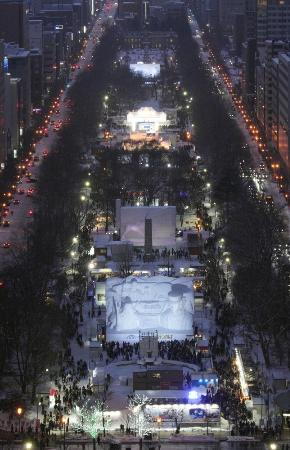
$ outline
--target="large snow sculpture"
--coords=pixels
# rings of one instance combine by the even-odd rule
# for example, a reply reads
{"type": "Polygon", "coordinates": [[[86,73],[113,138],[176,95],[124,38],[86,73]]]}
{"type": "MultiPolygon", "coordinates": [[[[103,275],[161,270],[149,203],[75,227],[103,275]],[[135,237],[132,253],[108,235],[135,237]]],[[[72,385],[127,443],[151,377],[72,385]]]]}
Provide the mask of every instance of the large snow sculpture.
{"type": "Polygon", "coordinates": [[[139,331],[158,331],[159,340],[183,339],[187,336],[192,334],[193,309],[193,290],[191,278],[174,278],[162,276],[148,277],[136,277],[132,276],[125,279],[117,278],[113,278],[106,281],[107,329],[107,340],[126,341],[138,341],[139,337],[139,331]]]}

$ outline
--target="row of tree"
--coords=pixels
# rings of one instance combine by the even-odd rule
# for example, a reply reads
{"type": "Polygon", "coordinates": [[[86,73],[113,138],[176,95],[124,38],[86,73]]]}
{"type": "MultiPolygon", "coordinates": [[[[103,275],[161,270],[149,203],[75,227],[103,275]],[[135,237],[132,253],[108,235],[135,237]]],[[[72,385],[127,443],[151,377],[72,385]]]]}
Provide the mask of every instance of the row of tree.
{"type": "MultiPolygon", "coordinates": [[[[251,160],[238,124],[230,118],[223,99],[217,90],[211,77],[210,70],[204,66],[200,59],[198,45],[193,41],[189,25],[176,27],[179,39],[179,56],[183,82],[187,91],[194,99],[190,112],[191,120],[195,123],[197,148],[208,164],[213,185],[213,196],[222,211],[222,223],[216,235],[225,238],[227,250],[231,253],[231,258],[234,265],[235,274],[233,282],[233,289],[240,320],[253,339],[258,339],[262,347],[266,364],[270,365],[274,344],[280,357],[287,356],[289,361],[289,348],[287,344],[290,328],[287,277],[289,270],[282,259],[275,260],[276,250],[279,245],[285,245],[282,231],[284,227],[281,211],[277,210],[273,205],[269,205],[255,193],[250,181],[245,183],[241,176],[240,165],[251,166],[251,160]]],[[[214,295],[220,296],[220,285],[214,295]]],[[[218,262],[212,261],[218,272],[218,262]]]]}
{"type": "MultiPolygon", "coordinates": [[[[81,162],[82,154],[86,152],[89,138],[96,134],[96,125],[100,118],[101,110],[102,94],[106,86],[106,71],[110,70],[118,45],[117,36],[112,32],[107,32],[94,53],[92,69],[84,71],[78,78],[69,92],[68,99],[73,106],[68,124],[63,126],[58,138],[47,159],[42,163],[37,187],[38,191],[34,224],[27,232],[27,241],[22,247],[13,248],[9,264],[1,275],[4,285],[0,291],[1,298],[0,325],[0,356],[0,374],[2,385],[19,387],[21,392],[34,398],[39,384],[47,374],[47,370],[55,363],[58,354],[57,349],[61,351],[66,340],[75,333],[75,327],[73,317],[61,308],[60,301],[67,284],[65,273],[65,262],[71,248],[73,236],[79,234],[79,248],[82,254],[86,253],[89,245],[87,227],[91,221],[90,216],[83,221],[83,207],[80,196],[80,191],[86,175],[81,162]]],[[[85,259],[81,256],[81,260],[85,265],[85,259]]],[[[76,301],[80,300],[76,291],[76,301]]]]}

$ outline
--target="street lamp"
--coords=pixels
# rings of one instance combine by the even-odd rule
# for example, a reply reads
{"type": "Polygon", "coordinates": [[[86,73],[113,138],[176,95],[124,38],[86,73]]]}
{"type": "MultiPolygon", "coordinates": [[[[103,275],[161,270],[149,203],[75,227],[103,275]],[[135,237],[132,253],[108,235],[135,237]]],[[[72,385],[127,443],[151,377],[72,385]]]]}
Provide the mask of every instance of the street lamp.
{"type": "Polygon", "coordinates": [[[16,410],[16,412],[19,418],[19,430],[18,430],[20,433],[20,425],[21,417],[23,414],[23,409],[22,407],[18,407],[16,410]]]}
{"type": "Polygon", "coordinates": [[[158,449],[160,450],[161,446],[160,441],[160,431],[161,429],[162,419],[161,417],[157,417],[156,422],[157,420],[158,428],[158,449]]]}
{"type": "Polygon", "coordinates": [[[63,450],[65,450],[66,445],[65,444],[65,439],[66,425],[66,421],[65,417],[62,417],[61,421],[63,426],[63,450]]]}
{"type": "Polygon", "coordinates": [[[24,446],[26,450],[31,450],[33,447],[33,443],[29,441],[27,442],[25,442],[24,446]]]}
{"type": "Polygon", "coordinates": [[[270,449],[272,450],[276,450],[277,448],[277,444],[275,443],[271,443],[270,445],[270,449]]]}

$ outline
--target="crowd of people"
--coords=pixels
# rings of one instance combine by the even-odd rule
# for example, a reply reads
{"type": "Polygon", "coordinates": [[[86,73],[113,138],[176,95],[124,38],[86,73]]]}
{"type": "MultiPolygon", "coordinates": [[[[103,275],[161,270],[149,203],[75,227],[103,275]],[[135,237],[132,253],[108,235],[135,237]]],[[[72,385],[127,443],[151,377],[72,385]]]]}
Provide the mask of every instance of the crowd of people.
{"type": "Polygon", "coordinates": [[[158,343],[160,357],[164,359],[181,361],[201,366],[203,356],[203,352],[197,349],[196,345],[197,341],[195,340],[190,340],[186,339],[182,341],[177,340],[167,341],[162,341],[158,343]]]}
{"type": "MultiPolygon", "coordinates": [[[[163,250],[156,249],[152,249],[152,259],[156,260],[173,258],[171,259],[190,259],[190,256],[188,250],[183,248],[174,250],[176,249],[171,248],[171,249],[164,248],[163,250]]],[[[144,259],[145,255],[146,254],[138,249],[138,251],[136,251],[136,259],[140,261],[144,259]]]]}
{"type": "MultiPolygon", "coordinates": [[[[192,364],[195,364],[201,367],[204,354],[204,352],[197,349],[197,341],[193,339],[190,340],[186,339],[181,341],[177,340],[167,341],[158,341],[158,356],[163,359],[181,361],[192,364]]],[[[120,343],[116,341],[102,343],[102,351],[100,355],[100,360],[103,361],[105,357],[106,364],[116,361],[120,359],[129,361],[135,358],[136,359],[140,358],[139,343],[130,343],[126,342],[120,343]]]]}
{"type": "MultiPolygon", "coordinates": [[[[132,360],[133,356],[137,358],[139,355],[139,343],[135,343],[131,344],[127,342],[123,342],[121,345],[119,342],[112,341],[108,342],[102,344],[102,348],[105,353],[106,351],[107,357],[106,362],[114,361],[120,358],[127,361],[132,360]]],[[[103,357],[103,353],[101,353],[100,358],[102,361],[103,357]]]]}

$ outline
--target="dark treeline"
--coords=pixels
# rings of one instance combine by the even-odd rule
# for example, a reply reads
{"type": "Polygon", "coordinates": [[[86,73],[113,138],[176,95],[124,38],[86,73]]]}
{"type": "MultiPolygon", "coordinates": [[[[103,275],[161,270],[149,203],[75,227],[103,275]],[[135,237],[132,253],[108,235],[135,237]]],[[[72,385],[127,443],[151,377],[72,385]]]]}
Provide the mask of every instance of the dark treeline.
{"type": "MultiPolygon", "coordinates": [[[[92,68],[82,72],[69,91],[66,99],[73,107],[70,113],[68,122],[60,132],[55,144],[47,159],[43,161],[37,186],[38,190],[35,219],[27,233],[27,244],[12,250],[9,266],[0,274],[5,286],[0,290],[1,299],[0,304],[0,380],[3,387],[7,382],[8,390],[19,390],[33,399],[38,385],[46,374],[46,369],[52,366],[57,356],[55,349],[61,350],[66,341],[75,331],[74,321],[68,312],[61,309],[60,301],[67,284],[66,277],[62,269],[62,261],[68,256],[74,235],[79,234],[79,242],[88,244],[86,222],[83,218],[84,212],[80,197],[80,190],[84,182],[85,173],[81,163],[83,155],[88,149],[90,137],[95,136],[97,123],[101,119],[102,109],[102,98],[118,47],[118,36],[111,30],[106,33],[94,53],[92,68]]],[[[79,301],[78,294],[75,300],[79,301]]]]}
{"type": "Polygon", "coordinates": [[[282,213],[273,206],[266,204],[262,197],[256,194],[250,180],[245,182],[241,175],[240,163],[247,168],[252,161],[237,123],[229,117],[223,98],[217,91],[209,71],[200,60],[198,47],[191,37],[190,27],[178,24],[175,28],[178,34],[179,43],[178,54],[184,87],[194,99],[191,114],[191,120],[195,124],[197,148],[207,163],[213,183],[213,198],[218,204],[222,213],[220,228],[217,232],[217,237],[225,237],[226,250],[230,252],[235,271],[233,282],[233,289],[240,320],[245,325],[251,336],[260,340],[267,366],[271,363],[270,355],[277,353],[280,362],[285,358],[289,361],[289,348],[287,341],[290,329],[289,312],[289,294],[287,290],[287,268],[280,259],[276,257],[276,250],[279,244],[283,245],[283,224],[282,213]]]}

